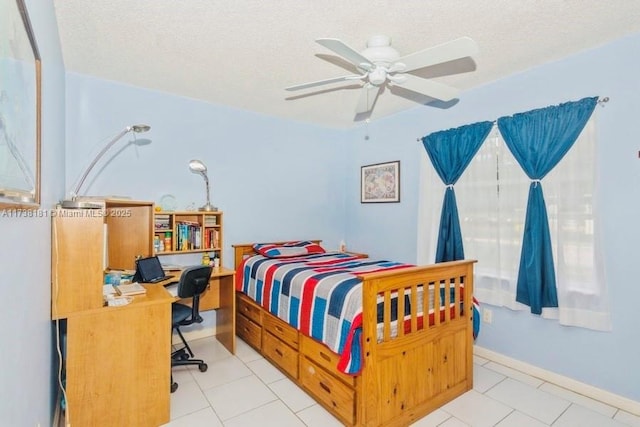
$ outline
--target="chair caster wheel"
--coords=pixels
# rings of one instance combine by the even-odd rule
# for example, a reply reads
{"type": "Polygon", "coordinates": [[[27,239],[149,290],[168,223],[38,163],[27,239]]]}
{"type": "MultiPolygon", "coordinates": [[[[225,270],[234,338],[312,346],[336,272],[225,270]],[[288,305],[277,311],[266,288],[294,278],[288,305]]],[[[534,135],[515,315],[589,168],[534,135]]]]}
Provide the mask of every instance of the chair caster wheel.
{"type": "Polygon", "coordinates": [[[184,352],[177,352],[173,354],[172,354],[171,358],[173,359],[171,360],[182,360],[183,356],[184,356],[184,352]]]}
{"type": "Polygon", "coordinates": [[[198,365],[200,372],[206,372],[208,368],[208,365],[206,363],[202,363],[198,365]]]}
{"type": "Polygon", "coordinates": [[[173,382],[170,387],[170,392],[173,393],[178,389],[178,383],[174,382],[173,382]]]}

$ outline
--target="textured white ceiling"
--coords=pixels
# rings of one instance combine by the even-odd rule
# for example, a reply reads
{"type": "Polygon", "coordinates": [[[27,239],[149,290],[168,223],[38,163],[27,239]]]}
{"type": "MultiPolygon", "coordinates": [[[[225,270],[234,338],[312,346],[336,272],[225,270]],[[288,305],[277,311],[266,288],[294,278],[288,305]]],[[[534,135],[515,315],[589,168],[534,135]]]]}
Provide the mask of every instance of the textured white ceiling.
{"type": "MultiPolygon", "coordinates": [[[[63,0],[54,0],[66,70],[265,114],[338,128],[348,128],[356,124],[354,112],[359,92],[354,83],[341,83],[305,91],[316,93],[309,96],[283,90],[286,86],[350,74],[356,71],[313,40],[323,37],[338,38],[357,50],[363,50],[370,35],[381,34],[391,36],[393,46],[404,55],[463,36],[469,36],[479,44],[480,54],[473,59],[422,70],[420,74],[466,90],[610,41],[640,31],[640,1],[634,0],[349,0],[63,0]]],[[[426,103],[432,99],[400,90],[391,93],[387,90],[379,96],[371,120],[426,103]]]]}

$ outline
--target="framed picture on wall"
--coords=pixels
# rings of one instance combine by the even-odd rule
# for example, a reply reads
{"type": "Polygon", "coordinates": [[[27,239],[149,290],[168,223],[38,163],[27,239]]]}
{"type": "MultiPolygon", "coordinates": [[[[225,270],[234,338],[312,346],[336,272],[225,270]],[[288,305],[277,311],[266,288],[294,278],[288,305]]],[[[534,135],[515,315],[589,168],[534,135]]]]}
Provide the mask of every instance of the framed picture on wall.
{"type": "Polygon", "coordinates": [[[400,161],[393,161],[391,162],[381,163],[363,166],[361,168],[361,203],[379,203],[400,202],[400,161]]]}

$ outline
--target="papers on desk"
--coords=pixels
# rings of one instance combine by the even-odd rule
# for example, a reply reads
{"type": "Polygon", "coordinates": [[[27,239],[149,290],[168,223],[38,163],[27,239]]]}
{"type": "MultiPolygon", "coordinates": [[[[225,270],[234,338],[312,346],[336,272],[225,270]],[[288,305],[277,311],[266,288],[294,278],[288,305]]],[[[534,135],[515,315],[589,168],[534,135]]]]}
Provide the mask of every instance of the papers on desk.
{"type": "Polygon", "coordinates": [[[185,268],[184,266],[169,264],[162,264],[162,267],[164,271],[179,271],[185,268]]]}
{"type": "Polygon", "coordinates": [[[146,294],[146,290],[143,286],[136,282],[114,286],[118,294],[122,296],[130,296],[135,295],[146,294]]]}
{"type": "Polygon", "coordinates": [[[103,297],[107,298],[108,297],[112,295],[116,295],[117,293],[113,285],[109,284],[105,285],[103,285],[103,297]]]}
{"type": "Polygon", "coordinates": [[[176,283],[166,286],[165,287],[165,288],[173,297],[177,297],[178,293],[178,283],[176,283]]]}

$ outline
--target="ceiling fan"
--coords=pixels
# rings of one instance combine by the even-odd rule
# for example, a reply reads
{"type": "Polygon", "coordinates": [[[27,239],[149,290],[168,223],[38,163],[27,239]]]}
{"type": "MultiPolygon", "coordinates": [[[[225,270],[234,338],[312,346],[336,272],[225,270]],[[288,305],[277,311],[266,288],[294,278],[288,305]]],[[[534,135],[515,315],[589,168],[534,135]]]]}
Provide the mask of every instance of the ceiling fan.
{"type": "Polygon", "coordinates": [[[367,48],[361,52],[355,50],[340,40],[333,38],[320,38],[315,41],[321,45],[331,50],[354,65],[361,74],[348,75],[290,86],[285,90],[294,91],[344,81],[355,81],[360,80],[364,82],[356,109],[356,114],[362,114],[371,111],[379,94],[384,86],[392,86],[397,85],[411,91],[416,92],[441,101],[449,101],[457,97],[459,89],[432,80],[419,77],[411,72],[422,68],[478,54],[478,47],[474,40],[468,37],[463,37],[403,56],[392,46],[390,37],[382,35],[377,35],[370,38],[367,43],[367,48]]]}

